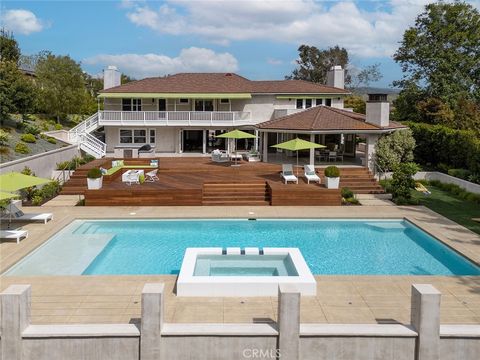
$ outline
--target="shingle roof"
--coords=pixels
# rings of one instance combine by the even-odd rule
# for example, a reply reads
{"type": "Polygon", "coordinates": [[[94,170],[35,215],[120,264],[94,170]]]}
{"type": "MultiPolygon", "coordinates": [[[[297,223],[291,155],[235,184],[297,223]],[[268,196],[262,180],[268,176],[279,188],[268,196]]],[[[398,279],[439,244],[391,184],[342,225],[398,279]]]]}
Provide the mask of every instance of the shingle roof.
{"type": "Polygon", "coordinates": [[[348,90],[313,83],[300,80],[255,81],[250,80],[233,73],[178,73],[180,74],[171,75],[164,77],[153,77],[131,82],[105,90],[100,93],[262,93],[285,94],[316,94],[320,93],[337,94],[349,94],[348,90]]]}
{"type": "Polygon", "coordinates": [[[326,106],[318,106],[300,112],[288,115],[264,122],[256,125],[260,129],[285,130],[316,131],[349,130],[384,130],[405,128],[404,125],[391,121],[388,127],[381,127],[365,122],[365,115],[341,109],[334,108],[326,106]]]}

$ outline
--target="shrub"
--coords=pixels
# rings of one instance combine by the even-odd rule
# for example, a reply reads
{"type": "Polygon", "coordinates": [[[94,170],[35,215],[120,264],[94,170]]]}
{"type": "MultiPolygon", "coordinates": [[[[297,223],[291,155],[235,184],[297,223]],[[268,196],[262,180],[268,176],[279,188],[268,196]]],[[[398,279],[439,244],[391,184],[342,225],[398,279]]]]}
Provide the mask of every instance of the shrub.
{"type": "Polygon", "coordinates": [[[360,204],[359,200],[354,197],[349,197],[351,198],[346,198],[345,201],[350,204],[353,205],[358,205],[360,204]]]}
{"type": "Polygon", "coordinates": [[[24,127],[24,132],[28,134],[36,135],[40,134],[41,131],[40,130],[37,126],[30,124],[29,124],[24,127]]]}
{"type": "Polygon", "coordinates": [[[1,129],[0,130],[0,146],[8,146],[9,142],[11,138],[11,137],[5,130],[1,129]]]}
{"type": "Polygon", "coordinates": [[[324,174],[326,177],[335,178],[340,176],[340,170],[335,166],[329,166],[325,168],[324,173],[324,174]]]}
{"type": "Polygon", "coordinates": [[[56,129],[54,130],[62,130],[63,128],[64,127],[60,124],[55,124],[54,128],[56,129]]]}
{"type": "Polygon", "coordinates": [[[43,203],[44,199],[43,197],[39,195],[35,195],[32,199],[32,205],[36,206],[40,206],[43,203]]]}
{"type": "Polygon", "coordinates": [[[47,142],[48,142],[52,144],[57,144],[57,142],[55,138],[49,137],[47,138],[47,142]]]}
{"type": "Polygon", "coordinates": [[[417,173],[419,169],[418,165],[414,163],[401,163],[396,166],[393,173],[391,183],[391,191],[393,199],[396,200],[399,198],[403,201],[404,198],[408,202],[411,198],[411,190],[415,188],[415,181],[412,176],[417,173]]]}
{"type": "Polygon", "coordinates": [[[87,178],[91,179],[95,179],[100,178],[102,177],[102,173],[100,169],[98,168],[93,168],[89,170],[87,174],[87,178]]]}
{"type": "Polygon", "coordinates": [[[15,152],[22,154],[26,154],[30,153],[30,150],[28,146],[24,143],[23,143],[20,142],[15,145],[15,152]]]}
{"type": "Polygon", "coordinates": [[[6,155],[10,154],[10,148],[5,146],[0,146],[0,155],[6,155]]]}
{"type": "Polygon", "coordinates": [[[27,166],[25,166],[23,170],[21,172],[22,174],[31,176],[35,176],[35,173],[27,166]]]}
{"type": "Polygon", "coordinates": [[[354,198],[354,193],[347,187],[341,189],[341,193],[342,197],[346,199],[350,198],[354,198]]]}
{"type": "Polygon", "coordinates": [[[36,137],[33,135],[29,133],[21,135],[21,140],[27,143],[36,143],[36,137]]]}
{"type": "Polygon", "coordinates": [[[83,159],[85,162],[86,163],[90,162],[96,159],[95,158],[95,157],[91,155],[87,154],[86,153],[83,157],[83,159]]]}
{"type": "Polygon", "coordinates": [[[464,169],[449,169],[448,171],[448,175],[462,179],[467,180],[471,174],[472,173],[468,170],[464,169]]]}
{"type": "Polygon", "coordinates": [[[379,166],[385,171],[391,171],[397,165],[403,162],[409,162],[413,161],[413,151],[415,147],[415,139],[413,138],[412,131],[408,129],[400,131],[396,131],[388,135],[382,136],[377,142],[375,146],[376,153],[375,154],[375,159],[379,166]]]}
{"type": "Polygon", "coordinates": [[[59,193],[60,189],[60,185],[58,181],[53,181],[46,184],[41,188],[39,192],[41,196],[45,199],[50,199],[57,195],[59,193]]]}

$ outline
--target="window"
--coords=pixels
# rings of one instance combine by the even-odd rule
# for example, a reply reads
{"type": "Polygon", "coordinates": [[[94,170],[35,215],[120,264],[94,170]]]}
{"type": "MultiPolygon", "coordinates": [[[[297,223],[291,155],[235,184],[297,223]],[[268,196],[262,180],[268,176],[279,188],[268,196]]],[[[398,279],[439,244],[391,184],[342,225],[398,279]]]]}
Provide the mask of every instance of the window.
{"type": "Polygon", "coordinates": [[[305,108],[311,108],[312,106],[312,99],[305,99],[305,108]]]}
{"type": "Polygon", "coordinates": [[[316,106],[319,106],[323,104],[323,99],[318,99],[317,97],[316,102],[316,106]]]}
{"type": "Polygon", "coordinates": [[[166,99],[158,99],[158,110],[161,111],[166,111],[167,109],[166,103],[166,99]]]}
{"type": "Polygon", "coordinates": [[[141,111],[142,109],[142,103],[141,99],[122,99],[122,111],[141,111]]]}
{"type": "Polygon", "coordinates": [[[331,106],[332,102],[332,100],[330,97],[329,99],[325,99],[325,105],[327,106],[331,106]]]}
{"type": "Polygon", "coordinates": [[[230,103],[230,99],[224,98],[225,99],[220,99],[220,103],[223,104],[228,104],[230,103]]]}
{"type": "Polygon", "coordinates": [[[296,102],[296,108],[298,109],[302,109],[303,107],[303,99],[297,99],[296,102]]]}
{"type": "Polygon", "coordinates": [[[189,99],[187,98],[180,98],[178,101],[179,104],[189,104],[189,99]]]}
{"type": "Polygon", "coordinates": [[[211,100],[196,100],[195,103],[195,111],[213,111],[213,101],[211,100]]]}
{"type": "Polygon", "coordinates": [[[145,144],[146,142],[146,130],[142,129],[135,130],[129,129],[121,129],[120,132],[120,143],[125,144],[133,144],[131,143],[138,144],[142,143],[145,144]]]}
{"type": "Polygon", "coordinates": [[[155,129],[150,129],[149,132],[149,143],[151,144],[155,144],[156,140],[156,133],[155,129]]]}

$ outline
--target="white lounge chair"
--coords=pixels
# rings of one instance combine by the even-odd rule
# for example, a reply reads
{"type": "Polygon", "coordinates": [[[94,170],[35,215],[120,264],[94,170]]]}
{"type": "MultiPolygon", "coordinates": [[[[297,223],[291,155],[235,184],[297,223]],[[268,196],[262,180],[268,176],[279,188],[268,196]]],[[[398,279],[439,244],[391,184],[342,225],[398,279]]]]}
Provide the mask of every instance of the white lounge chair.
{"type": "Polygon", "coordinates": [[[5,220],[12,221],[41,221],[46,224],[49,220],[53,220],[53,213],[25,213],[19,209],[13,204],[9,204],[6,209],[7,209],[7,214],[1,218],[5,220]]]}
{"type": "Polygon", "coordinates": [[[225,151],[223,151],[216,149],[211,153],[211,158],[213,162],[217,162],[219,163],[224,162],[228,162],[230,161],[230,157],[228,153],[225,151]]]}
{"type": "Polygon", "coordinates": [[[17,244],[19,243],[21,238],[25,238],[25,240],[28,236],[28,231],[26,230],[0,230],[0,238],[3,239],[16,239],[17,244]]]}
{"type": "Polygon", "coordinates": [[[282,167],[281,177],[284,179],[286,185],[289,182],[294,182],[298,184],[298,179],[293,173],[293,165],[291,164],[283,164],[282,167]]]}
{"type": "Polygon", "coordinates": [[[134,171],[130,171],[125,177],[125,183],[130,186],[133,184],[140,184],[139,173],[134,171]]]}
{"type": "Polygon", "coordinates": [[[316,174],[315,170],[314,165],[304,165],[304,171],[306,179],[308,184],[311,182],[309,181],[318,182],[319,185],[321,181],[319,176],[316,174]]]}
{"type": "Polygon", "coordinates": [[[157,175],[158,171],[158,169],[156,169],[146,173],[145,176],[146,177],[145,180],[147,182],[152,182],[159,181],[159,179],[157,175]]]}

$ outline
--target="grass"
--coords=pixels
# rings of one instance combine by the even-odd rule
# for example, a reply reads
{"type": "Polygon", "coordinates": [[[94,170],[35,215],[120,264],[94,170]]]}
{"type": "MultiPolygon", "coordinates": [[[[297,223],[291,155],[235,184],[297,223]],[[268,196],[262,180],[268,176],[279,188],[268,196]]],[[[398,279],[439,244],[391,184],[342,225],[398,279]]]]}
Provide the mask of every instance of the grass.
{"type": "Polygon", "coordinates": [[[417,191],[412,191],[412,195],[414,199],[418,200],[419,205],[423,205],[440,214],[478,234],[480,234],[480,223],[472,220],[472,218],[480,218],[480,206],[474,202],[461,199],[449,193],[434,186],[427,185],[427,188],[431,191],[431,195],[427,196],[417,191]]]}

